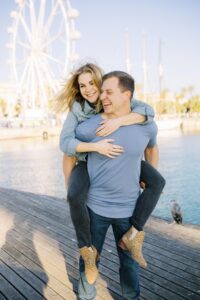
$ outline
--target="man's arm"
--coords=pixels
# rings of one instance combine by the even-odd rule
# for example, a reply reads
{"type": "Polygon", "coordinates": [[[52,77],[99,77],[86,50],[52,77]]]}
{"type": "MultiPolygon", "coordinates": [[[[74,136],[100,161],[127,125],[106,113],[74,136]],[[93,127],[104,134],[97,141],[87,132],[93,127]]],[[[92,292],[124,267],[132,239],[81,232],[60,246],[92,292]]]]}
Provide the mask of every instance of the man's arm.
{"type": "Polygon", "coordinates": [[[145,158],[145,160],[149,162],[153,167],[157,168],[159,157],[159,152],[157,144],[154,145],[156,146],[151,147],[147,147],[145,150],[144,154],[145,158]]]}

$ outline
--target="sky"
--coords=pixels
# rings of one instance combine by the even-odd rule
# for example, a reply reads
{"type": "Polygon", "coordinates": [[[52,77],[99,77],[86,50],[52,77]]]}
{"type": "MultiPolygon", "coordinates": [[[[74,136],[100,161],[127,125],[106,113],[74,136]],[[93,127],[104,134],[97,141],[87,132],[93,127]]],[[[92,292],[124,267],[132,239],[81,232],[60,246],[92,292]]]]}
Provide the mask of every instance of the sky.
{"type": "MultiPolygon", "coordinates": [[[[163,88],[169,89],[172,92],[178,92],[182,88],[189,86],[194,86],[197,93],[200,92],[200,2],[199,0],[122,0],[71,0],[71,6],[79,10],[80,14],[76,22],[76,28],[81,32],[81,38],[77,42],[76,47],[82,63],[91,61],[100,65],[106,73],[112,70],[122,70],[126,71],[126,33],[128,30],[130,49],[131,73],[138,84],[143,83],[142,59],[143,57],[142,52],[144,40],[146,41],[146,52],[147,74],[148,77],[147,88],[149,92],[157,92],[159,87],[158,80],[158,65],[159,39],[162,43],[163,88]]],[[[17,6],[15,0],[0,0],[0,58],[1,62],[0,75],[0,82],[8,82],[9,78],[9,69],[6,63],[9,57],[5,44],[9,42],[9,36],[7,32],[7,27],[11,26],[10,12],[16,9],[17,6]]],[[[37,2],[41,0],[34,0],[37,2]]]]}

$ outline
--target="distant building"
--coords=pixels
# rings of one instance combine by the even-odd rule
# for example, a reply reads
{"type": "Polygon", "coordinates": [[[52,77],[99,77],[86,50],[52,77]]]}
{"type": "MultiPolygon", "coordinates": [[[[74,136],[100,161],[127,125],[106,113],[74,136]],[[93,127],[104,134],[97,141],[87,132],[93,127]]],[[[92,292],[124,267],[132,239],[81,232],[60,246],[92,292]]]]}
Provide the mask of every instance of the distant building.
{"type": "Polygon", "coordinates": [[[17,100],[17,95],[16,93],[17,89],[16,85],[7,83],[0,83],[0,98],[2,98],[8,102],[8,103],[11,102],[11,103],[17,100]]]}

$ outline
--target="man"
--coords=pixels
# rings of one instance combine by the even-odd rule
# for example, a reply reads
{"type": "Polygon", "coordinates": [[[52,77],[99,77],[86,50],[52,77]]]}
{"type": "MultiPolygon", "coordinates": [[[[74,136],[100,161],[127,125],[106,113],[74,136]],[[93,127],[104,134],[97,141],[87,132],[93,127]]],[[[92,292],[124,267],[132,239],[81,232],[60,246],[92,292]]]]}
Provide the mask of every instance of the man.
{"type": "MultiPolygon", "coordinates": [[[[158,154],[156,142],[157,126],[152,122],[142,126],[138,125],[132,125],[120,128],[108,137],[114,139],[115,143],[123,147],[124,153],[114,159],[111,159],[95,152],[88,153],[88,169],[90,180],[90,187],[88,197],[88,206],[90,215],[92,240],[94,246],[100,255],[107,231],[111,224],[114,232],[120,263],[120,283],[122,290],[123,299],[129,300],[138,299],[140,294],[138,270],[139,266],[133,259],[128,251],[122,249],[119,245],[122,237],[131,228],[130,218],[132,215],[135,204],[140,192],[140,185],[139,187],[141,160],[145,151],[149,161],[155,165],[158,159],[158,154]]],[[[100,98],[103,105],[104,113],[96,116],[80,124],[77,129],[77,138],[85,142],[96,142],[102,138],[97,136],[95,131],[102,119],[110,119],[122,116],[130,112],[130,101],[133,95],[134,89],[134,81],[132,77],[125,72],[115,71],[104,75],[100,98]]],[[[96,290],[94,285],[88,283],[84,274],[84,265],[81,259],[80,266],[79,296],[81,300],[91,299],[95,299],[96,294],[96,290]]]]}

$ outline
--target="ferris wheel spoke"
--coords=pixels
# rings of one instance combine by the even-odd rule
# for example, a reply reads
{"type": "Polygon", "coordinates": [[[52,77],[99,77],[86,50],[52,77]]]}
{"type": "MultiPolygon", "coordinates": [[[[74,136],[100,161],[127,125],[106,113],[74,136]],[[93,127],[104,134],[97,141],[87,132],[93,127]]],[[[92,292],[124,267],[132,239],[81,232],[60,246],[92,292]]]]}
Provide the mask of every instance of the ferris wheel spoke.
{"type": "Polygon", "coordinates": [[[71,33],[76,32],[75,27],[75,19],[78,15],[77,11],[71,7],[71,0],[21,0],[16,2],[20,5],[16,6],[19,10],[12,14],[13,20],[12,30],[13,36],[13,41],[11,51],[11,57],[14,76],[19,87],[20,94],[23,100],[23,105],[24,109],[29,108],[41,108],[45,110],[47,108],[48,98],[54,94],[59,87],[58,81],[70,71],[70,64],[72,63],[70,59],[71,55],[74,51],[76,41],[76,37],[71,38],[71,33]]]}
{"type": "Polygon", "coordinates": [[[41,76],[41,72],[39,67],[38,66],[37,61],[35,64],[35,69],[39,80],[38,82],[38,86],[40,89],[43,99],[42,101],[44,105],[44,102],[47,102],[48,98],[47,100],[47,96],[45,88],[46,84],[45,84],[43,76],[41,76]]]}
{"type": "Polygon", "coordinates": [[[50,68],[50,65],[49,67],[47,60],[45,64],[43,59],[41,62],[41,68],[43,71],[46,77],[47,79],[48,77],[48,82],[49,82],[52,89],[54,89],[54,85],[53,80],[54,82],[54,76],[50,68]]]}
{"type": "Polygon", "coordinates": [[[37,62],[35,61],[33,61],[31,79],[32,79],[31,83],[33,90],[34,88],[35,93],[39,92],[37,91],[41,89],[42,89],[44,84],[43,85],[44,80],[42,74],[41,76],[41,72],[37,65],[37,62]]]}
{"type": "Polygon", "coordinates": [[[52,86],[53,81],[52,77],[54,76],[51,73],[50,69],[47,63],[48,62],[41,59],[39,63],[37,62],[36,61],[37,70],[40,70],[40,74],[43,74],[45,79],[47,79],[47,81],[51,84],[48,86],[52,86]]]}
{"type": "Polygon", "coordinates": [[[42,48],[45,48],[52,44],[60,37],[60,33],[56,35],[45,43],[43,45],[42,43],[42,48]]]}
{"type": "Polygon", "coordinates": [[[20,41],[17,41],[17,44],[29,50],[31,49],[31,46],[30,45],[20,41]]]}
{"type": "Polygon", "coordinates": [[[30,93],[30,100],[28,102],[28,107],[35,108],[35,102],[37,89],[36,84],[35,75],[34,77],[35,72],[34,70],[33,61],[31,61],[30,70],[30,76],[28,77],[27,84],[27,88],[32,92],[28,92],[30,93]]]}
{"type": "Polygon", "coordinates": [[[23,86],[24,79],[29,77],[27,75],[29,68],[30,70],[30,62],[31,61],[27,60],[24,70],[22,74],[22,76],[20,82],[20,86],[23,86]]]}
{"type": "Polygon", "coordinates": [[[32,0],[30,0],[30,10],[31,28],[32,34],[36,28],[36,19],[35,10],[34,1],[32,0]]]}
{"type": "Polygon", "coordinates": [[[27,60],[27,58],[22,58],[24,59],[19,60],[16,62],[16,66],[19,66],[25,64],[27,60]]]}
{"type": "Polygon", "coordinates": [[[55,62],[61,65],[63,65],[63,61],[62,63],[61,61],[46,53],[43,53],[44,56],[50,60],[55,62]]]}
{"type": "Polygon", "coordinates": [[[43,69],[45,73],[47,78],[48,78],[48,82],[50,83],[51,88],[55,93],[56,89],[55,82],[55,77],[50,68],[51,67],[47,65],[49,64],[43,64],[42,69],[43,69]]]}
{"type": "Polygon", "coordinates": [[[24,30],[25,31],[31,45],[32,35],[27,25],[26,24],[26,23],[22,15],[20,13],[20,18],[22,26],[23,26],[24,30]]]}
{"type": "Polygon", "coordinates": [[[50,45],[58,39],[62,34],[62,30],[64,26],[63,21],[60,25],[58,32],[53,36],[55,37],[50,38],[52,39],[47,40],[45,44],[43,45],[42,46],[42,47],[46,47],[50,45]]]}
{"type": "Polygon", "coordinates": [[[45,32],[49,32],[54,16],[55,18],[56,11],[58,8],[58,2],[57,0],[55,5],[54,5],[50,15],[49,16],[46,23],[45,28],[45,32]]]}
{"type": "Polygon", "coordinates": [[[44,18],[45,14],[46,0],[40,0],[40,7],[39,11],[38,24],[38,28],[41,29],[43,28],[44,18]]]}
{"type": "Polygon", "coordinates": [[[23,77],[20,84],[22,90],[23,88],[25,91],[26,97],[27,95],[27,91],[30,90],[30,86],[31,86],[33,80],[32,79],[32,66],[30,62],[28,69],[27,67],[27,69],[26,73],[23,73],[27,76],[23,76],[23,77]]]}
{"type": "Polygon", "coordinates": [[[24,85],[26,88],[26,90],[30,89],[30,86],[35,82],[31,79],[33,79],[32,76],[33,78],[32,73],[32,62],[30,62],[29,67],[27,70],[27,72],[26,77],[23,78],[24,83],[21,83],[23,87],[24,85]]]}
{"type": "Polygon", "coordinates": [[[26,107],[29,108],[34,108],[34,103],[36,92],[34,84],[35,85],[33,74],[33,68],[31,63],[27,71],[27,75],[24,79],[20,86],[20,93],[23,97],[23,101],[24,101],[26,107]]]}

